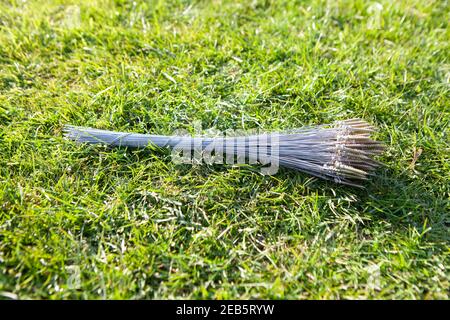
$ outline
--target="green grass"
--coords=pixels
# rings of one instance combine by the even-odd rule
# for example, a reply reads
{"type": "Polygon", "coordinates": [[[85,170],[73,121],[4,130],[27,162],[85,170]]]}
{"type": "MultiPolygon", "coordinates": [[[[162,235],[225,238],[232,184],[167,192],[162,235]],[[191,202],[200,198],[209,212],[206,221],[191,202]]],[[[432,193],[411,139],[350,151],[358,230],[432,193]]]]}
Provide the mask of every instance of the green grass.
{"type": "Polygon", "coordinates": [[[448,299],[450,295],[450,198],[449,1],[381,1],[383,9],[377,16],[366,1],[183,1],[166,3],[162,1],[4,1],[0,1],[0,295],[4,298],[58,299],[63,298],[245,298],[345,298],[448,299]],[[376,137],[388,146],[380,160],[386,164],[363,190],[337,185],[284,169],[274,176],[262,176],[252,166],[194,166],[172,164],[169,153],[77,145],[61,137],[64,123],[116,130],[169,134],[178,129],[193,130],[193,121],[201,121],[203,128],[277,130],[353,117],[363,118],[381,129],[376,137]]]}

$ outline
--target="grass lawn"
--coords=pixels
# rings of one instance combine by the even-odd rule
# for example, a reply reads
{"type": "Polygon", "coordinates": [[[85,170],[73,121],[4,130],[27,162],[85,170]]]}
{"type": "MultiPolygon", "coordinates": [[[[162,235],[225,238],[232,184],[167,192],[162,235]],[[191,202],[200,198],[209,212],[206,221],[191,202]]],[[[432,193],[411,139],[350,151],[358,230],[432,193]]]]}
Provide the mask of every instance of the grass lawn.
{"type": "Polygon", "coordinates": [[[382,1],[378,4],[364,1],[128,1],[0,1],[0,297],[22,299],[115,298],[256,298],[321,299],[344,298],[448,299],[450,295],[450,120],[449,1],[382,1]],[[171,163],[170,152],[78,145],[62,137],[63,124],[167,135],[178,129],[193,130],[193,123],[200,120],[203,128],[279,130],[355,117],[361,117],[379,128],[376,138],[388,147],[380,159],[385,164],[363,190],[338,185],[285,169],[272,176],[263,176],[252,166],[214,165],[190,166],[171,163]]]}

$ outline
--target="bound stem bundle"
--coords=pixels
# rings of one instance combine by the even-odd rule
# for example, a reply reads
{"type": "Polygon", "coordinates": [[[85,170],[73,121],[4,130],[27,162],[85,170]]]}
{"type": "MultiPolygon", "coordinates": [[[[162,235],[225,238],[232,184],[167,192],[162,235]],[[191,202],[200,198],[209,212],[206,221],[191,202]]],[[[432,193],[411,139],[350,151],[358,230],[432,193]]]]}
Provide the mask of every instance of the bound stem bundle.
{"type": "Polygon", "coordinates": [[[64,130],[67,138],[81,143],[104,144],[111,146],[121,146],[143,148],[152,145],[163,147],[178,148],[190,151],[199,150],[203,152],[214,150],[215,154],[223,153],[248,159],[252,163],[258,162],[264,164],[270,163],[304,172],[317,177],[353,186],[362,187],[362,182],[368,179],[379,163],[373,158],[382,152],[383,148],[380,142],[374,141],[369,137],[375,128],[359,118],[342,121],[337,121],[330,125],[321,125],[303,128],[284,133],[275,133],[236,137],[220,137],[214,138],[175,136],[167,136],[109,131],[82,127],[66,126],[64,130]]]}

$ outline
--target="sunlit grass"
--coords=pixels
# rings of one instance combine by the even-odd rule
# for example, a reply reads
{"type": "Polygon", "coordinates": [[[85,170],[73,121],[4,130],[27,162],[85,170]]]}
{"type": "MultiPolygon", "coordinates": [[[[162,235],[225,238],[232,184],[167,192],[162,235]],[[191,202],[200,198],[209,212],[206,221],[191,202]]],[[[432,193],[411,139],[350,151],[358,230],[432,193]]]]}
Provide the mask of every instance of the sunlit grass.
{"type": "Polygon", "coordinates": [[[1,1],[0,6],[0,295],[7,298],[356,298],[449,298],[450,187],[449,108],[449,5],[447,1],[382,1],[375,7],[364,1],[201,1],[195,2],[131,1],[1,1]],[[168,153],[76,145],[61,136],[64,123],[115,130],[168,134],[179,128],[192,131],[193,121],[201,121],[203,128],[230,129],[286,129],[360,116],[380,129],[378,137],[388,148],[381,159],[385,164],[363,191],[318,180],[286,169],[273,176],[263,176],[248,166],[185,166],[172,164],[168,153]]]}

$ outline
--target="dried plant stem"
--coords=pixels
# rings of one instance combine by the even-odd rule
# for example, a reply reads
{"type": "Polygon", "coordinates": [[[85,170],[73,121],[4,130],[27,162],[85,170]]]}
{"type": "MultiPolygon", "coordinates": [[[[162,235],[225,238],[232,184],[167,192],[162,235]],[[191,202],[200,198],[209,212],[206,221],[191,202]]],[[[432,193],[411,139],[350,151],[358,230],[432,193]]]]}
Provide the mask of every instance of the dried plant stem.
{"type": "Polygon", "coordinates": [[[141,148],[146,147],[150,144],[161,147],[180,148],[191,150],[199,147],[201,152],[212,149],[216,153],[232,153],[232,156],[239,156],[248,159],[253,163],[259,162],[264,164],[275,162],[281,166],[305,172],[314,176],[344,184],[360,187],[379,164],[374,157],[382,152],[383,148],[382,144],[369,137],[375,128],[359,118],[342,121],[337,121],[330,125],[321,125],[303,128],[283,133],[272,133],[239,137],[213,138],[177,136],[166,136],[108,131],[74,126],[66,126],[64,130],[67,138],[81,143],[104,144],[111,146],[123,146],[141,148]]]}

